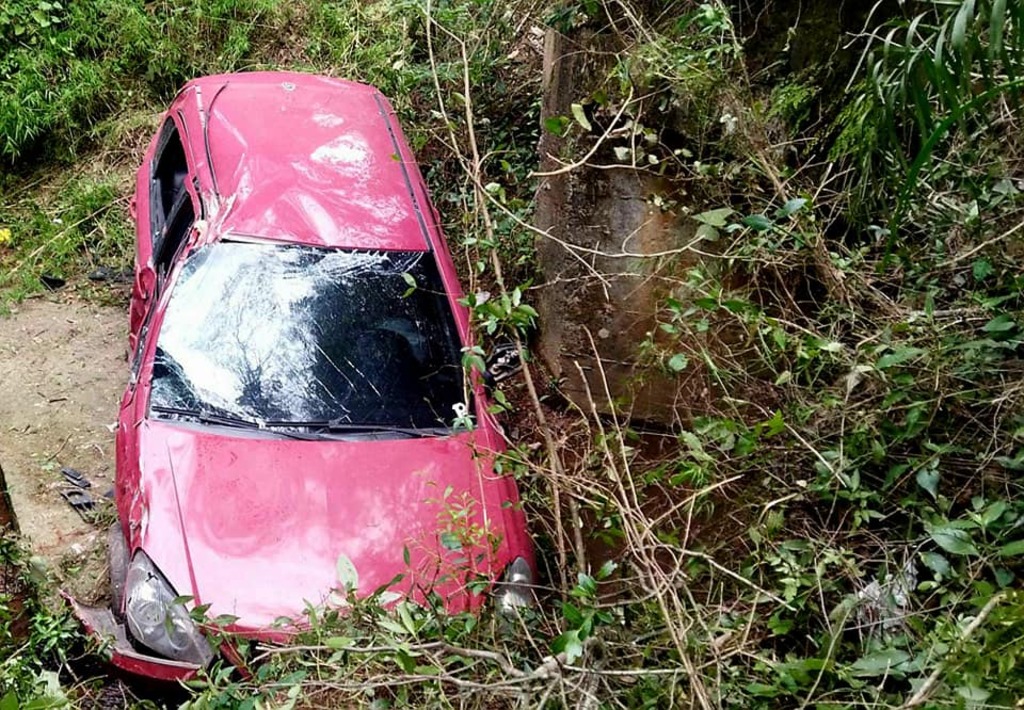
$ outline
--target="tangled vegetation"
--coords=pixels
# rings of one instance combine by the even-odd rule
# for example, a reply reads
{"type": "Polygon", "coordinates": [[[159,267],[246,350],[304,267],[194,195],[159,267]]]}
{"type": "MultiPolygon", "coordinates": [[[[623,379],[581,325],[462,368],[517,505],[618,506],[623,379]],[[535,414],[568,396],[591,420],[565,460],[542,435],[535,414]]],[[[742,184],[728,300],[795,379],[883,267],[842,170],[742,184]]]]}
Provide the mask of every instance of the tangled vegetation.
{"type": "MultiPolygon", "coordinates": [[[[273,67],[314,70],[370,81],[394,98],[444,217],[482,336],[505,334],[528,350],[538,272],[530,216],[539,185],[537,143],[543,130],[569,139],[575,161],[625,165],[661,176],[703,200],[699,210],[659,196],[657,207],[693,224],[697,260],[678,269],[640,356],[670,377],[704,372],[714,406],[655,431],[618,413],[565,405],[536,362],[497,399],[515,435],[501,464],[520,480],[547,581],[538,608],[511,619],[495,614],[446,616],[440,603],[382,611],[369,599],[344,613],[310,609],[310,632],[290,647],[242,646],[255,674],[244,679],[225,664],[191,687],[188,708],[398,706],[537,707],[1019,707],[1024,695],[1024,496],[1024,408],[1022,291],[1024,159],[1020,119],[1024,5],[1016,0],[881,2],[853,41],[854,72],[830,76],[827,56],[816,71],[748,70],[738,8],[717,0],[635,4],[621,0],[393,0],[279,4],[266,0],[188,0],[184,2],[13,0],[0,11],[0,286],[10,300],[37,288],[41,273],[73,278],[98,264],[128,265],[132,242],[125,207],[137,156],[162,107],[182,81],[195,74],[273,67]],[[540,117],[542,34],[548,27],[578,37],[611,37],[597,91],[575,100],[570,115],[540,117]]],[[[0,695],[29,700],[41,655],[0,679],[0,695]]]]}
{"type": "Polygon", "coordinates": [[[58,675],[53,669],[53,663],[66,663],[72,652],[80,649],[81,645],[75,623],[66,610],[52,607],[40,602],[42,592],[40,574],[34,574],[31,560],[10,530],[0,526],[0,654],[0,708],[41,708],[58,707],[66,704],[66,696],[61,687],[58,675]]]}

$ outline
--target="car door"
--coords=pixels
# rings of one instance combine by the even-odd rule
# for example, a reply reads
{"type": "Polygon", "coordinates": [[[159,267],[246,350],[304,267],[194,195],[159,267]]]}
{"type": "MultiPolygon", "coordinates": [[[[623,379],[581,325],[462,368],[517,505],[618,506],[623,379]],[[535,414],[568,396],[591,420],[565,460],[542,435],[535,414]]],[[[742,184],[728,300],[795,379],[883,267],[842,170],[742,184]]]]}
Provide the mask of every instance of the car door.
{"type": "Polygon", "coordinates": [[[173,116],[167,116],[138,174],[135,200],[136,226],[136,266],[130,306],[130,379],[121,402],[116,440],[117,471],[115,493],[119,513],[129,540],[139,524],[139,499],[133,494],[138,488],[138,451],[136,430],[146,411],[146,402],[137,400],[136,396],[150,337],[150,333],[166,282],[176,260],[194,228],[199,205],[191,159],[178,122],[173,116]]]}
{"type": "Polygon", "coordinates": [[[197,197],[195,193],[195,179],[180,125],[173,116],[167,116],[157,136],[151,159],[146,160],[139,171],[136,194],[136,241],[137,245],[135,279],[133,284],[130,313],[130,346],[134,351],[138,345],[140,331],[157,296],[163,281],[170,270],[175,256],[194,226],[197,212],[197,197]]]}

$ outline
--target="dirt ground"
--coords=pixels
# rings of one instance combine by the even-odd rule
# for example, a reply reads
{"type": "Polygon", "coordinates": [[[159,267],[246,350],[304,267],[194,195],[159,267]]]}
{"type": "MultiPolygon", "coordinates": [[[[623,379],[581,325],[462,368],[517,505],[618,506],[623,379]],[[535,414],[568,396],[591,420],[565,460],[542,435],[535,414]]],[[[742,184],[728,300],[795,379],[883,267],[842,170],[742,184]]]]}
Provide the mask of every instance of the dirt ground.
{"type": "Polygon", "coordinates": [[[113,428],[127,374],[125,358],[127,318],[123,309],[84,303],[69,292],[35,298],[12,307],[10,316],[0,316],[0,457],[22,533],[38,565],[45,565],[58,582],[85,596],[96,596],[105,582],[104,531],[113,518],[112,506],[102,496],[112,488],[114,475],[113,428]],[[80,471],[93,485],[87,492],[98,502],[86,521],[61,497],[61,491],[70,488],[59,471],[66,465],[80,471]]]}

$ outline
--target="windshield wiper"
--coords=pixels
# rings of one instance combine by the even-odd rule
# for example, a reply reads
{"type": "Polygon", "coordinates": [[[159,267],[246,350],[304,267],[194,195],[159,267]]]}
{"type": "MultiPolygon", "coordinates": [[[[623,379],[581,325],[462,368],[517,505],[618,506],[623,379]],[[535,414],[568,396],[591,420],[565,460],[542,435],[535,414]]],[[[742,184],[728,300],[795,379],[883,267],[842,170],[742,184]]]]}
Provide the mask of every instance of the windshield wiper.
{"type": "Polygon", "coordinates": [[[369,423],[365,424],[346,422],[339,419],[326,420],[295,421],[279,420],[266,421],[266,426],[286,426],[312,429],[327,433],[374,433],[399,434],[414,438],[421,438],[443,436],[450,434],[452,429],[444,426],[430,427],[407,427],[387,425],[381,425],[369,423]]]}
{"type": "Polygon", "coordinates": [[[270,431],[275,434],[289,438],[304,440],[318,440],[320,436],[303,432],[283,430],[279,427],[302,426],[284,422],[268,422],[257,419],[215,413],[208,410],[183,408],[159,405],[151,405],[150,410],[159,414],[169,414],[189,418],[200,423],[229,427],[253,430],[270,431]]]}

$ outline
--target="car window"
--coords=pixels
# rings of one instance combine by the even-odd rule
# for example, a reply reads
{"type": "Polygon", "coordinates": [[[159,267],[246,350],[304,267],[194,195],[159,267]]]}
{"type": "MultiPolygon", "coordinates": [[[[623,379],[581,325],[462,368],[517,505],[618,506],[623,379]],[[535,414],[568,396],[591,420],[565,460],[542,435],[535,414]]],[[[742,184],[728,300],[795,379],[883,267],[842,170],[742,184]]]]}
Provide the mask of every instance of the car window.
{"type": "Polygon", "coordinates": [[[195,209],[187,189],[188,168],[184,148],[174,121],[168,117],[161,131],[157,152],[154,159],[151,186],[151,225],[153,262],[155,270],[162,276],[168,271],[175,255],[195,222],[195,209]]]}
{"type": "Polygon", "coordinates": [[[173,209],[169,219],[164,225],[154,242],[153,253],[154,266],[158,274],[165,276],[170,269],[171,265],[178,250],[185,241],[195,222],[195,211],[189,194],[183,190],[180,198],[173,209]]]}
{"type": "Polygon", "coordinates": [[[290,245],[221,242],[201,248],[189,256],[174,287],[158,337],[152,379],[151,406],[180,408],[276,421],[301,422],[335,420],[342,423],[413,427],[451,426],[465,400],[461,350],[453,315],[431,252],[389,252],[329,249],[290,245]]]}
{"type": "Polygon", "coordinates": [[[152,171],[151,198],[151,213],[153,221],[153,232],[157,233],[170,216],[174,205],[180,195],[184,192],[188,171],[185,153],[176,125],[171,118],[167,118],[161,131],[152,171]]]}

